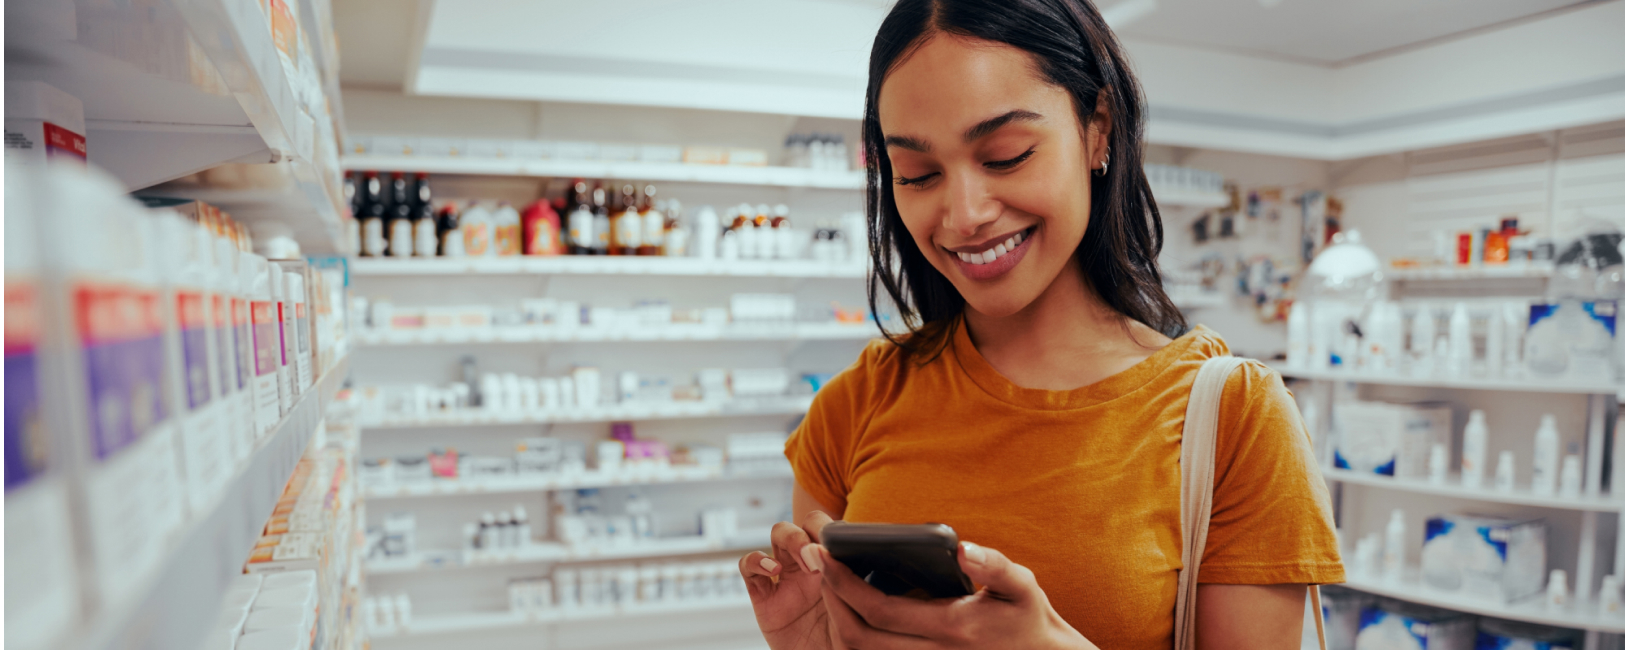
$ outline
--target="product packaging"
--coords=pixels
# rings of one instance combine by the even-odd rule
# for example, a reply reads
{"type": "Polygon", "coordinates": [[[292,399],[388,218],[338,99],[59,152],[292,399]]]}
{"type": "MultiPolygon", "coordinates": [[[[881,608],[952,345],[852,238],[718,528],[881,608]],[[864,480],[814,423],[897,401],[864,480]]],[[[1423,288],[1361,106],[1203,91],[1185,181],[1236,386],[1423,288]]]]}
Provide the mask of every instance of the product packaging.
{"type": "Polygon", "coordinates": [[[1572,630],[1497,619],[1484,618],[1479,620],[1477,640],[1473,650],[1576,650],[1581,647],[1578,633],[1572,630]]]}
{"type": "Polygon", "coordinates": [[[1430,589],[1476,595],[1508,603],[1541,594],[1546,570],[1546,525],[1539,520],[1520,520],[1481,516],[1445,514],[1428,519],[1421,557],[1422,580],[1430,589]]]}
{"type": "Polygon", "coordinates": [[[1525,344],[1525,360],[1530,371],[1537,376],[1575,380],[1613,381],[1612,363],[1616,329],[1617,303],[1613,301],[1565,301],[1557,303],[1531,305],[1525,344]]]}
{"type": "Polygon", "coordinates": [[[1405,478],[1421,479],[1427,477],[1428,457],[1433,444],[1448,444],[1452,426],[1450,406],[1432,403],[1396,404],[1376,402],[1352,402],[1338,405],[1332,412],[1338,436],[1333,463],[1339,468],[1405,478]]]}
{"type": "Polygon", "coordinates": [[[310,299],[310,268],[304,261],[277,260],[276,264],[286,273],[286,287],[291,305],[290,313],[292,328],[289,350],[291,367],[297,361],[296,375],[297,389],[300,393],[310,389],[314,382],[316,371],[314,367],[315,355],[313,350],[310,299]]]}
{"type": "Polygon", "coordinates": [[[85,117],[82,104],[77,98],[47,84],[37,81],[9,81],[5,81],[5,148],[8,167],[43,167],[50,161],[62,160],[84,163],[87,157],[85,117]]]}
{"type": "Polygon", "coordinates": [[[281,414],[285,415],[292,410],[299,397],[298,370],[296,348],[297,344],[293,316],[293,307],[289,275],[275,262],[269,262],[269,272],[272,279],[271,285],[276,304],[276,315],[278,326],[279,363],[278,378],[281,414]]]}
{"type": "Polygon", "coordinates": [[[214,345],[217,352],[218,368],[217,381],[224,406],[226,425],[226,435],[233,437],[239,466],[253,452],[257,437],[252,409],[252,401],[247,385],[243,351],[239,346],[237,332],[239,324],[246,324],[246,308],[242,301],[242,291],[239,252],[229,239],[218,237],[213,240],[214,255],[211,275],[216,278],[216,292],[211,302],[214,345]]]}
{"type": "Polygon", "coordinates": [[[1363,610],[1355,644],[1356,650],[1472,650],[1476,634],[1475,620],[1469,616],[1456,612],[1425,607],[1397,601],[1383,600],[1363,610]]]}
{"type": "Polygon", "coordinates": [[[220,494],[235,469],[233,439],[226,431],[222,403],[215,398],[216,385],[211,381],[219,373],[207,316],[207,306],[213,299],[207,254],[212,247],[203,228],[168,210],[153,211],[151,218],[162,247],[158,259],[164,263],[165,287],[162,310],[172,323],[168,330],[168,363],[178,371],[173,375],[177,382],[165,393],[171,397],[170,406],[179,417],[182,462],[189,506],[193,512],[204,512],[220,494]]]}
{"type": "Polygon", "coordinates": [[[272,292],[272,267],[263,257],[250,253],[243,253],[247,263],[245,268],[251,290],[249,309],[253,355],[250,366],[253,371],[253,391],[258,432],[262,437],[278,422],[282,415],[280,374],[281,360],[280,318],[277,312],[277,303],[272,292]]]}
{"type": "Polygon", "coordinates": [[[1328,650],[1355,650],[1355,642],[1359,630],[1362,611],[1374,603],[1374,598],[1368,594],[1332,585],[1321,586],[1321,614],[1324,622],[1328,650]]]}
{"type": "Polygon", "coordinates": [[[124,196],[124,186],[97,171],[52,165],[38,195],[53,197],[47,218],[39,219],[43,243],[40,258],[50,279],[45,292],[67,297],[47,320],[64,324],[63,358],[59,366],[67,391],[49,399],[64,399],[71,448],[78,461],[90,552],[89,572],[103,602],[123,602],[156,567],[184,519],[185,494],[178,462],[178,419],[170,406],[165,324],[161,303],[158,236],[148,214],[124,196]]]}
{"type": "Polygon", "coordinates": [[[18,595],[5,600],[5,647],[31,650],[57,647],[74,622],[79,603],[78,580],[70,518],[67,468],[61,453],[64,441],[57,422],[48,422],[42,407],[41,372],[48,355],[44,340],[58,329],[45,311],[38,222],[43,202],[35,203],[33,193],[39,171],[15,165],[8,160],[5,199],[4,281],[5,383],[4,421],[5,487],[4,516],[7,529],[26,533],[7,536],[5,590],[18,595]]]}

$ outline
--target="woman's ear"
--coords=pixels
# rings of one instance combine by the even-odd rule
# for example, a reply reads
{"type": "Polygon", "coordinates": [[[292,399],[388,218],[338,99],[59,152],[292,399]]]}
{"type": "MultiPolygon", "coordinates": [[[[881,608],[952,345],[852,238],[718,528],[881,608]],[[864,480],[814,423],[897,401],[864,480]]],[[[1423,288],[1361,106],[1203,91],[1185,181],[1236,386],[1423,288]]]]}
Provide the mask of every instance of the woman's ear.
{"type": "Polygon", "coordinates": [[[1089,169],[1098,170],[1108,161],[1110,134],[1113,124],[1111,112],[1111,88],[1102,88],[1097,94],[1096,104],[1085,125],[1085,134],[1086,150],[1089,157],[1089,169]]]}

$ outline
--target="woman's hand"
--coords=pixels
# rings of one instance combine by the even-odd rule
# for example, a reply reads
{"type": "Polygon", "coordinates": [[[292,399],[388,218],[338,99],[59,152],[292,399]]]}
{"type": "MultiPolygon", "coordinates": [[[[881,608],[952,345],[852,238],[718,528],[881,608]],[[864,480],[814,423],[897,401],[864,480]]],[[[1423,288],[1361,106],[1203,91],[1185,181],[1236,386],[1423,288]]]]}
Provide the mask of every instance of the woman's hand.
{"type": "Polygon", "coordinates": [[[1056,614],[1030,570],[1009,560],[1001,552],[969,543],[962,543],[958,563],[969,578],[983,587],[974,594],[960,598],[925,600],[882,594],[829,555],[821,545],[809,545],[813,569],[822,573],[823,604],[833,627],[832,633],[842,645],[858,650],[962,648],[994,648],[1099,650],[1056,614]]]}
{"type": "Polygon", "coordinates": [[[758,550],[742,558],[740,564],[758,624],[772,650],[824,650],[832,647],[827,615],[822,600],[820,576],[807,568],[804,550],[815,548],[823,526],[833,521],[824,512],[814,511],[804,516],[799,526],[784,521],[775,524],[771,532],[772,558],[758,550]]]}

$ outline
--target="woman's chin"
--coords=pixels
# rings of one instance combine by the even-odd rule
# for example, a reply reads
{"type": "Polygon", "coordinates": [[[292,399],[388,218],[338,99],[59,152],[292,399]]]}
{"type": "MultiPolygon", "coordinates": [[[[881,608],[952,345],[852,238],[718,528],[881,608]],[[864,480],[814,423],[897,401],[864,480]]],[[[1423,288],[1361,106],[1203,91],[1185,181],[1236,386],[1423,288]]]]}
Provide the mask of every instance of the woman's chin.
{"type": "Polygon", "coordinates": [[[968,308],[981,316],[991,318],[1004,318],[1015,314],[1026,308],[1036,296],[1026,296],[1024,292],[1005,292],[985,291],[986,295],[966,295],[966,303],[968,308]],[[1020,295],[1010,295],[1014,293],[1020,295]]]}

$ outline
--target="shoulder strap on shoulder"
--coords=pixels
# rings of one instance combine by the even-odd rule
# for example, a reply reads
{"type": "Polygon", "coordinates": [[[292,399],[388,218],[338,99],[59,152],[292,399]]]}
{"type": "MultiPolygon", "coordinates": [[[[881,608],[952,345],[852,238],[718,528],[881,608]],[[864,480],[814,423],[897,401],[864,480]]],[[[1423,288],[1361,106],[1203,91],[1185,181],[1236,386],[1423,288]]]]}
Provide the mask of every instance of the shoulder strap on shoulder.
{"type": "Polygon", "coordinates": [[[1182,542],[1181,559],[1175,608],[1174,650],[1194,650],[1197,577],[1205,547],[1212,502],[1219,408],[1227,378],[1245,361],[1235,357],[1227,355],[1208,359],[1201,367],[1191,389],[1182,436],[1180,462],[1181,471],[1180,514],[1182,542]]]}
{"type": "MultiPolygon", "coordinates": [[[[1174,650],[1195,650],[1198,574],[1205,548],[1213,498],[1219,409],[1225,385],[1230,375],[1246,361],[1228,355],[1205,360],[1193,384],[1186,415],[1181,444],[1181,494],[1180,515],[1182,539],[1181,563],[1183,568],[1179,573],[1175,609],[1174,650]]],[[[1321,650],[1327,649],[1318,586],[1310,584],[1309,593],[1315,612],[1315,624],[1321,650]]]]}

